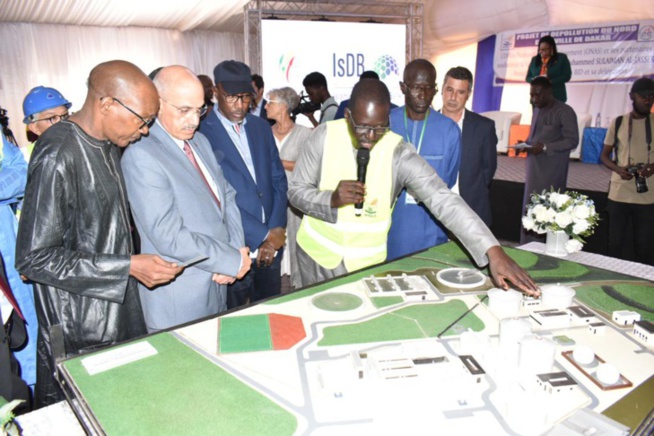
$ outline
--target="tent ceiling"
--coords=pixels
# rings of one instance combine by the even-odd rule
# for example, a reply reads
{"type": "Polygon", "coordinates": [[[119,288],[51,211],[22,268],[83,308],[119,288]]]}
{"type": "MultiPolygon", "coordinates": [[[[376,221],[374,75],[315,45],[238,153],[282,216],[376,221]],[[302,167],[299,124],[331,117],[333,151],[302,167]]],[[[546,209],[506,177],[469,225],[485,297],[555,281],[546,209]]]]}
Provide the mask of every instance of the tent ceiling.
{"type": "Polygon", "coordinates": [[[108,27],[123,26],[152,27],[173,29],[184,31],[199,29],[226,32],[243,32],[243,9],[249,0],[105,0],[101,1],[87,0],[23,0],[19,1],[7,0],[0,0],[0,22],[24,22],[108,27]]]}
{"type": "MultiPolygon", "coordinates": [[[[444,47],[453,47],[480,40],[492,34],[511,29],[628,20],[654,19],[654,1],[643,0],[424,0],[425,9],[424,30],[425,51],[430,54],[444,47]]],[[[108,0],[104,1],[82,0],[20,0],[0,0],[0,22],[25,22],[93,26],[132,26],[166,28],[184,31],[198,29],[225,32],[243,32],[243,11],[249,0],[108,0]]],[[[357,3],[350,0],[307,0],[299,3],[315,4],[316,10],[339,11],[345,4],[352,5],[357,3]]],[[[410,0],[394,0],[394,4],[410,2],[410,0]]],[[[365,11],[365,0],[361,8],[365,11]]]]}
{"type": "Polygon", "coordinates": [[[425,5],[425,24],[424,47],[426,52],[433,52],[441,47],[455,46],[478,41],[492,35],[503,31],[534,27],[559,26],[635,20],[654,19],[654,2],[639,0],[500,0],[490,1],[468,0],[426,0],[425,5]]]}

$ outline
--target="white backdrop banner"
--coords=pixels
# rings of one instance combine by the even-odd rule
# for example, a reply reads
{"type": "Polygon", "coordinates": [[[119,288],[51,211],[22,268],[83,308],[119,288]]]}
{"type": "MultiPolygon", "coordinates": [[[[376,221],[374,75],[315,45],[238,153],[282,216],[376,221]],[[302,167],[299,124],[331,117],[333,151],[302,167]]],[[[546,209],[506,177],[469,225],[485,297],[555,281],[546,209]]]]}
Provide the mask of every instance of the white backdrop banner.
{"type": "Polygon", "coordinates": [[[557,51],[567,54],[572,68],[572,82],[583,83],[629,82],[640,76],[652,75],[654,71],[654,20],[616,23],[593,26],[589,25],[503,32],[497,35],[494,60],[495,85],[500,86],[504,83],[524,82],[531,58],[537,54],[539,38],[550,34],[557,43],[557,51]]]}
{"type": "Polygon", "coordinates": [[[359,75],[366,70],[374,70],[390,89],[392,102],[403,105],[403,99],[399,86],[405,65],[406,37],[405,25],[365,23],[329,22],[278,20],[262,20],[261,28],[262,42],[262,75],[264,79],[266,91],[282,87],[290,86],[298,92],[303,91],[302,81],[307,74],[316,71],[322,73],[326,78],[330,93],[339,102],[349,98],[353,86],[359,79],[359,75]]]}

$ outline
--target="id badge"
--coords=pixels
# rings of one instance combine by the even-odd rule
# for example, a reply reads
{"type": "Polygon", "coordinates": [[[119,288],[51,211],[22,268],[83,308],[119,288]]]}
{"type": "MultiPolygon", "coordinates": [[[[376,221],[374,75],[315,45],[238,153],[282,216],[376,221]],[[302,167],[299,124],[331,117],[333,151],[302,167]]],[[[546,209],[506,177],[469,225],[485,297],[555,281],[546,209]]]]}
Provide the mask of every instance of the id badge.
{"type": "Polygon", "coordinates": [[[420,202],[417,201],[417,199],[407,192],[406,191],[405,204],[411,204],[416,205],[420,202]]]}

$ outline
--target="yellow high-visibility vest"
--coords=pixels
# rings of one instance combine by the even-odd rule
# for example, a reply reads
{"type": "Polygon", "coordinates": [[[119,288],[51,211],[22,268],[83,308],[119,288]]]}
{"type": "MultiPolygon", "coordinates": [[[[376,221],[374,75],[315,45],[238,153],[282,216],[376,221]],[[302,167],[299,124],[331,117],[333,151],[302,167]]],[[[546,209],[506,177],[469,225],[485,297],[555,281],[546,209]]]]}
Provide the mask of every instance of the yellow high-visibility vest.
{"type": "MultiPolygon", "coordinates": [[[[392,162],[395,148],[403,138],[390,131],[372,148],[366,176],[366,193],[361,216],[355,216],[355,205],[340,206],[336,223],[330,223],[305,215],[302,220],[297,236],[297,242],[308,255],[323,268],[334,269],[343,261],[348,273],[371,265],[385,261],[387,253],[387,237],[391,222],[392,162]]],[[[357,165],[346,120],[328,123],[322,159],[321,179],[319,185],[320,191],[334,191],[341,180],[356,180],[357,165]]]]}

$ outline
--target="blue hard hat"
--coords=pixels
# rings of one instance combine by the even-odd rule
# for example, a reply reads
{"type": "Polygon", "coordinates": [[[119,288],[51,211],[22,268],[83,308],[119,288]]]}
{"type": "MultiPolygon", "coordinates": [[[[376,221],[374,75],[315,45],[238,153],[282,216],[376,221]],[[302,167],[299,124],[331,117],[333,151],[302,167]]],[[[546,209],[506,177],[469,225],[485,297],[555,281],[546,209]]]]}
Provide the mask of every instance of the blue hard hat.
{"type": "Polygon", "coordinates": [[[23,102],[23,109],[25,118],[22,120],[26,125],[33,121],[30,119],[33,115],[48,109],[50,109],[61,106],[71,107],[72,103],[66,100],[60,92],[53,88],[39,86],[32,89],[26,96],[23,102]]]}

